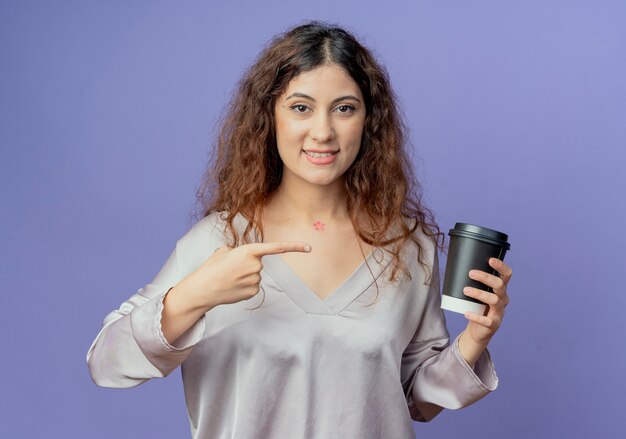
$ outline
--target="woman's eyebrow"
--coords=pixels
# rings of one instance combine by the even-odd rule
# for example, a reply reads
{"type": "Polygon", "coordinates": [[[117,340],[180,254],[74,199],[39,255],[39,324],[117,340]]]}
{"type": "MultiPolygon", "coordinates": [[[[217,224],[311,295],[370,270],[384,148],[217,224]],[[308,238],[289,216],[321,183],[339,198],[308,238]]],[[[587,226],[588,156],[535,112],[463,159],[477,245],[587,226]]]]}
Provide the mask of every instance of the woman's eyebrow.
{"type": "MultiPolygon", "coordinates": [[[[316,102],[316,100],[312,97],[306,94],[298,92],[294,92],[294,93],[288,96],[285,100],[288,100],[292,98],[301,98],[311,100],[312,102],[316,102]]],[[[346,95],[337,98],[332,101],[331,104],[333,104],[340,101],[349,100],[353,100],[359,103],[361,103],[360,99],[353,95],[346,95]]]]}

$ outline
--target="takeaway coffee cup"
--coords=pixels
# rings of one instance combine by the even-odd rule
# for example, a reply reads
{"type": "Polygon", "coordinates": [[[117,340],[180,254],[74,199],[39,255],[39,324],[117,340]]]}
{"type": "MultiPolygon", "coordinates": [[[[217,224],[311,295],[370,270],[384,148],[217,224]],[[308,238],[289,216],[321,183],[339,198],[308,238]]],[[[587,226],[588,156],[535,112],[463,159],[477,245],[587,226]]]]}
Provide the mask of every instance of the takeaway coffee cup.
{"type": "Polygon", "coordinates": [[[441,308],[451,311],[461,313],[468,311],[474,312],[482,315],[486,308],[485,304],[473,298],[466,296],[463,292],[464,287],[469,286],[488,291],[493,293],[492,289],[480,282],[471,279],[468,275],[469,271],[473,269],[481,270],[496,275],[500,274],[490,266],[488,262],[491,257],[503,260],[506,252],[511,248],[506,234],[484,227],[463,223],[456,223],[455,227],[449,231],[450,242],[443,284],[441,308]]]}

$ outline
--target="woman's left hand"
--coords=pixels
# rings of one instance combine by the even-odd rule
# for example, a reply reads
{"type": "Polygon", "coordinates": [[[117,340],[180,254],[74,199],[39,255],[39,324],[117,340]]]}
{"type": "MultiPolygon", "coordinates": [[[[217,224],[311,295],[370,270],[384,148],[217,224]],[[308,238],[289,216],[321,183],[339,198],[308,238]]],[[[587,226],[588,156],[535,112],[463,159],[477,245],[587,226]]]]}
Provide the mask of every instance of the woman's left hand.
{"type": "Polygon", "coordinates": [[[499,277],[479,270],[471,270],[468,276],[472,279],[482,283],[492,288],[493,293],[471,287],[464,287],[464,293],[468,296],[477,299],[487,305],[487,311],[484,316],[467,311],[464,315],[469,321],[465,332],[476,344],[486,346],[499,328],[501,324],[505,312],[505,308],[509,303],[509,297],[507,293],[507,287],[512,275],[512,269],[501,260],[494,258],[490,258],[489,265],[501,274],[499,277]]]}

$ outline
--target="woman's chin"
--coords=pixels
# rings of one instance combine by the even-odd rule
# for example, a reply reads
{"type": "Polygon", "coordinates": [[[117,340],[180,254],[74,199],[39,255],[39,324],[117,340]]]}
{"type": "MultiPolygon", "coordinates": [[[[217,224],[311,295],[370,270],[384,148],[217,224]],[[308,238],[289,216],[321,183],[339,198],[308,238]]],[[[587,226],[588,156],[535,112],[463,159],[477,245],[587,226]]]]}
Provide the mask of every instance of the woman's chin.
{"type": "Polygon", "coordinates": [[[340,178],[335,175],[326,175],[322,176],[318,175],[319,176],[311,176],[305,179],[306,182],[312,185],[317,186],[322,186],[326,187],[337,184],[341,184],[340,178]]]}

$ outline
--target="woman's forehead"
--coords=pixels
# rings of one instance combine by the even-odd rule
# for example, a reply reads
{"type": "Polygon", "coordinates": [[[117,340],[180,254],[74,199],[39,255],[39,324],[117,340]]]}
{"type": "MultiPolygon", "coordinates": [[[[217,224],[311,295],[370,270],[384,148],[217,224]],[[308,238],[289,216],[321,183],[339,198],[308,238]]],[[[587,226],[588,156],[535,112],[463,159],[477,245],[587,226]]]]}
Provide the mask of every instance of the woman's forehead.
{"type": "Polygon", "coordinates": [[[316,100],[334,99],[338,96],[347,95],[354,95],[362,99],[360,88],[344,68],[336,64],[325,64],[301,73],[292,79],[288,84],[282,95],[282,99],[286,99],[295,94],[298,97],[305,95],[316,100]]]}

